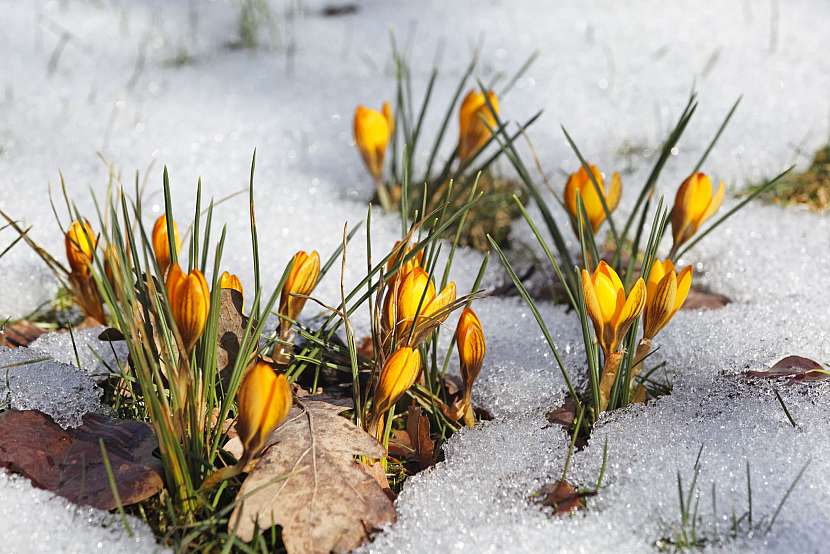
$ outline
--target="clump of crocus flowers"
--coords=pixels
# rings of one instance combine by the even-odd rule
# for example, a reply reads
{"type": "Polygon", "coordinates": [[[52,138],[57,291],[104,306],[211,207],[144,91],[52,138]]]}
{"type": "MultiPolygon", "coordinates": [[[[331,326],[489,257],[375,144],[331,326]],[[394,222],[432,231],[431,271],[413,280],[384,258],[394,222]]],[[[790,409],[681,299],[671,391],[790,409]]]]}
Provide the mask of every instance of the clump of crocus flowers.
{"type": "Polygon", "coordinates": [[[604,261],[600,262],[592,274],[582,269],[582,284],[587,312],[593,323],[598,341],[604,355],[605,362],[602,371],[599,388],[600,398],[600,411],[604,411],[608,406],[611,390],[616,379],[623,354],[620,348],[623,338],[628,332],[636,318],[641,314],[646,302],[646,288],[643,279],[639,278],[627,295],[623,285],[616,271],[604,261]]]}
{"type": "MultiPolygon", "coordinates": [[[[379,312],[377,350],[374,354],[377,366],[372,401],[365,428],[386,445],[391,423],[386,416],[416,382],[424,383],[423,373],[426,362],[421,351],[434,330],[446,321],[451,312],[465,305],[464,298],[458,299],[455,281],[449,281],[440,291],[424,266],[423,250],[415,252],[408,242],[398,241],[393,247],[386,264],[387,273],[391,273],[384,282],[383,300],[379,312]]],[[[472,408],[472,387],[481,369],[484,356],[484,337],[480,322],[471,308],[467,305],[462,312],[455,334],[464,389],[461,401],[452,407],[443,405],[441,411],[454,421],[462,420],[471,427],[475,420],[472,408]]]]}
{"type": "MultiPolygon", "coordinates": [[[[598,344],[603,353],[604,361],[599,386],[600,412],[608,407],[609,400],[625,350],[624,339],[636,319],[642,317],[642,336],[638,342],[634,359],[624,384],[634,402],[643,402],[648,394],[645,387],[634,382],[642,370],[644,361],[652,351],[653,340],[682,307],[691,289],[693,271],[691,266],[676,270],[674,260],[680,246],[688,242],[700,228],[720,207],[724,193],[723,182],[714,193],[710,177],[698,172],[687,178],[678,189],[671,212],[673,243],[669,258],[652,260],[645,280],[639,276],[630,287],[626,287],[615,269],[602,259],[592,273],[583,269],[581,279],[587,315],[593,324],[598,344]]],[[[609,212],[617,206],[620,193],[619,175],[614,173],[610,190],[606,190],[603,176],[595,166],[590,165],[593,181],[584,167],[570,175],[566,187],[564,204],[575,222],[579,216],[576,198],[581,197],[587,219],[593,233],[597,232],[609,212]],[[603,204],[596,190],[602,191],[603,204]]]]}

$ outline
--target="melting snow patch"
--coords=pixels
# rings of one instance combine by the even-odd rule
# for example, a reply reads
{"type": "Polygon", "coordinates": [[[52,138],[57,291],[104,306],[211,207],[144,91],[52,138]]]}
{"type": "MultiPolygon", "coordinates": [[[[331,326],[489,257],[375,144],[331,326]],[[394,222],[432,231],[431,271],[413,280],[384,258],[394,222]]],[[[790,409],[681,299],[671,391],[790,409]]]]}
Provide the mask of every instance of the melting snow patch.
{"type": "Polygon", "coordinates": [[[52,333],[46,333],[33,342],[29,347],[45,353],[58,362],[80,367],[83,372],[99,383],[112,373],[118,373],[120,369],[126,362],[129,353],[126,343],[122,341],[102,341],[97,338],[106,327],[96,327],[73,331],[74,339],[68,332],[52,333]]]}
{"type": "Polygon", "coordinates": [[[125,529],[119,516],[89,507],[81,507],[41,489],[34,488],[28,480],[0,471],[0,536],[2,540],[0,551],[18,554],[68,554],[113,553],[148,554],[168,551],[158,546],[150,529],[141,521],[131,516],[127,518],[132,535],[125,529]]]}
{"type": "Polygon", "coordinates": [[[92,379],[74,366],[54,361],[47,355],[37,350],[26,348],[10,349],[0,346],[0,405],[6,405],[14,409],[25,410],[32,409],[41,411],[52,417],[54,421],[63,427],[75,427],[82,424],[82,418],[86,413],[105,410],[100,401],[101,391],[92,379]]]}

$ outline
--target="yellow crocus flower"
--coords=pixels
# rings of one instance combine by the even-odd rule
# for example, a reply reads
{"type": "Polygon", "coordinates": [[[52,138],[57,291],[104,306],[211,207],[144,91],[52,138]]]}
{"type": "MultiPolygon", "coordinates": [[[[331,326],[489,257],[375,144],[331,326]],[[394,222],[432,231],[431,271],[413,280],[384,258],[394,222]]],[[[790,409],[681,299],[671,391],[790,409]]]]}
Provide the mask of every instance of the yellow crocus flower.
{"type": "Polygon", "coordinates": [[[354,138],[358,149],[369,172],[376,181],[381,180],[386,149],[394,131],[394,118],[389,102],[383,102],[382,111],[376,110],[360,105],[356,108],[354,116],[354,138]]]}
{"type": "Polygon", "coordinates": [[[697,172],[688,177],[682,184],[677,191],[672,212],[673,253],[693,236],[707,219],[717,212],[723,201],[726,189],[722,180],[714,193],[711,179],[702,172],[697,172]]]}
{"type": "Polygon", "coordinates": [[[239,389],[238,400],[239,412],[236,429],[244,448],[245,458],[249,460],[257,455],[265,445],[270,435],[289,414],[293,401],[291,388],[284,374],[275,372],[270,365],[261,359],[254,362],[247,370],[239,389]]]}
{"type": "Polygon", "coordinates": [[[387,333],[397,326],[398,335],[400,339],[407,340],[411,326],[417,315],[418,323],[418,335],[422,331],[440,324],[448,318],[449,312],[444,309],[456,300],[456,286],[454,282],[449,282],[445,288],[437,295],[434,282],[425,270],[419,266],[411,270],[400,283],[389,287],[384,303],[384,314],[383,327],[387,333]],[[396,302],[392,303],[392,298],[396,298],[396,302]]]}
{"type": "MultiPolygon", "coordinates": [[[[165,214],[163,214],[155,220],[151,238],[153,250],[162,275],[164,274],[170,265],[171,257],[168,238],[168,234],[165,214]]],[[[181,251],[181,241],[177,224],[173,220],[172,225],[174,233],[174,240],[177,252],[181,251]]]]}
{"type": "MultiPolygon", "coordinates": [[[[390,272],[400,261],[412,252],[414,246],[409,244],[404,245],[402,241],[396,241],[392,250],[393,254],[388,258],[386,266],[386,273],[390,272]]],[[[396,273],[387,280],[387,283],[391,283],[394,279],[405,277],[410,271],[416,267],[423,267],[423,263],[425,250],[421,249],[418,253],[407,261],[401,264],[396,273]]]]}
{"type": "Polygon", "coordinates": [[[692,283],[692,266],[687,266],[678,274],[671,260],[667,259],[663,261],[655,260],[652,265],[646,285],[647,293],[647,299],[644,311],[644,339],[651,340],[658,334],[679,310],[687,298],[692,283]]]}
{"type": "MultiPolygon", "coordinates": [[[[607,217],[599,195],[588,173],[583,166],[577,171],[570,174],[565,187],[565,205],[574,222],[578,221],[579,215],[577,203],[577,192],[581,196],[585,211],[593,232],[596,233],[607,217]]],[[[590,164],[590,168],[604,197],[609,213],[613,212],[619,203],[621,192],[621,180],[618,171],[612,174],[610,190],[606,188],[603,176],[597,166],[590,164]]]]}
{"type": "Polygon", "coordinates": [[[294,255],[292,267],[281,292],[279,310],[281,317],[281,331],[284,337],[288,332],[292,321],[296,321],[302,310],[309,294],[314,290],[320,275],[320,260],[318,252],[313,250],[310,254],[301,250],[294,255]]]}
{"type": "Polygon", "coordinates": [[[90,268],[93,258],[93,252],[96,246],[97,239],[89,223],[85,220],[83,221],[73,221],[65,235],[65,246],[66,254],[72,273],[79,277],[85,277],[89,276],[90,268]]]}
{"type": "Polygon", "coordinates": [[[487,102],[488,97],[494,112],[499,115],[499,103],[497,95],[491,90],[487,90],[487,98],[480,90],[470,90],[463,100],[459,112],[459,133],[458,156],[462,164],[477,153],[488,141],[491,137],[492,131],[496,126],[496,120],[487,102]]]}
{"type": "Polygon", "coordinates": [[[623,285],[615,270],[602,260],[591,275],[583,268],[582,273],[582,283],[587,311],[593,323],[598,341],[607,358],[616,352],[621,341],[633,322],[643,310],[646,300],[646,288],[643,279],[639,278],[627,296],[623,285]]]}
{"type": "Polygon", "coordinates": [[[244,294],[242,284],[240,280],[237,275],[229,273],[228,271],[225,271],[221,274],[219,283],[221,289],[227,289],[234,290],[240,293],[240,294],[244,294]]]}
{"type": "Polygon", "coordinates": [[[485,338],[480,320],[470,307],[466,307],[462,312],[457,325],[455,335],[458,354],[460,362],[460,371],[464,386],[464,390],[461,410],[464,416],[465,422],[470,427],[476,422],[471,407],[471,397],[473,385],[481,370],[486,350],[485,338]]]}
{"type": "MultiPolygon", "coordinates": [[[[372,410],[374,424],[369,427],[377,427],[377,423],[413,384],[417,378],[421,368],[420,350],[405,346],[398,349],[386,361],[380,373],[374,394],[372,410]]],[[[376,429],[378,439],[382,433],[382,429],[376,429]]]]}
{"type": "Polygon", "coordinates": [[[167,276],[166,286],[172,315],[183,342],[189,353],[204,331],[210,307],[210,294],[206,280],[202,273],[197,269],[192,270],[189,274],[184,274],[178,264],[173,264],[167,276]]]}

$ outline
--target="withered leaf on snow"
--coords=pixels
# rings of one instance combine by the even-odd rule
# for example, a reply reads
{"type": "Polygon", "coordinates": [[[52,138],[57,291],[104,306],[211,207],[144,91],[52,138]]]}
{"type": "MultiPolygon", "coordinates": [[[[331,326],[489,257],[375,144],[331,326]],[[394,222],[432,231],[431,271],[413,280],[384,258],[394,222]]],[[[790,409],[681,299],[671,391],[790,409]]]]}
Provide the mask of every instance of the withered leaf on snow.
{"type": "Polygon", "coordinates": [[[557,481],[543,485],[535,494],[538,503],[544,506],[553,508],[555,515],[562,515],[585,507],[584,497],[593,495],[595,493],[581,493],[571,484],[565,480],[559,480],[557,481]]]}
{"type": "Polygon", "coordinates": [[[157,444],[150,426],[143,422],[114,420],[98,414],[86,414],[80,427],[64,430],[48,416],[36,410],[17,411],[11,410],[0,415],[0,467],[29,478],[35,486],[48,490],[73,502],[106,510],[117,507],[103,462],[99,440],[103,440],[122,504],[127,505],[139,502],[157,493],[163,486],[158,460],[151,455],[157,444]]]}
{"type": "Polygon", "coordinates": [[[690,290],[688,295],[681,309],[684,310],[713,310],[722,308],[731,302],[731,299],[721,294],[712,292],[693,286],[690,290]]]}
{"type": "Polygon", "coordinates": [[[755,378],[778,379],[783,378],[793,382],[820,380],[830,378],[830,373],[819,363],[811,359],[799,356],[791,355],[782,359],[772,366],[769,370],[759,371],[747,371],[743,375],[749,378],[755,378]]]}
{"type": "Polygon", "coordinates": [[[355,455],[376,459],[384,456],[384,449],[376,440],[339,414],[344,409],[324,402],[305,400],[293,408],[286,422],[273,433],[269,441],[272,445],[265,453],[245,480],[238,494],[243,501],[238,504],[231,517],[229,526],[242,540],[249,541],[253,538],[256,525],[265,530],[275,524],[282,526],[282,539],[289,554],[347,552],[360,545],[372,530],[393,522],[396,516],[392,502],[368,469],[354,460],[355,455]]]}

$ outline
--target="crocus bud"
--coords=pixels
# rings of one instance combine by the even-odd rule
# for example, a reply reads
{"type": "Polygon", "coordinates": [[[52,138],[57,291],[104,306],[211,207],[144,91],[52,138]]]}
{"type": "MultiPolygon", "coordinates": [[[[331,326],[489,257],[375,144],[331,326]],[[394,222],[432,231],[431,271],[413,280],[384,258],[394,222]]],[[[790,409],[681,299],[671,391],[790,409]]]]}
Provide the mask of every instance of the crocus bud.
{"type": "MultiPolygon", "coordinates": [[[[161,214],[155,222],[152,233],[152,244],[156,259],[163,276],[170,264],[171,258],[168,237],[168,233],[165,214],[161,214]]],[[[174,220],[172,223],[176,248],[177,253],[181,250],[181,242],[178,228],[174,220]]]]}
{"type": "Polygon", "coordinates": [[[599,343],[607,357],[616,352],[620,343],[634,321],[643,310],[646,300],[646,288],[643,279],[639,278],[627,296],[623,285],[615,270],[602,260],[591,275],[584,268],[581,274],[587,312],[592,320],[599,343]]]}
{"type": "Polygon", "coordinates": [[[104,251],[104,266],[106,277],[114,288],[116,284],[116,275],[120,273],[120,262],[116,247],[111,242],[104,251]]]}
{"type": "Polygon", "coordinates": [[[356,144],[367,168],[375,180],[380,180],[383,172],[383,165],[386,149],[394,130],[394,119],[391,108],[388,102],[384,102],[381,112],[361,105],[356,108],[354,116],[354,136],[356,144]]]}
{"type": "Polygon", "coordinates": [[[420,371],[421,363],[419,350],[408,347],[401,347],[392,356],[388,358],[381,371],[374,395],[373,406],[373,412],[377,418],[387,412],[414,383],[420,371]]]}
{"type": "Polygon", "coordinates": [[[647,294],[646,306],[644,312],[644,337],[649,340],[654,338],[665,326],[682,306],[688,295],[692,280],[692,266],[687,266],[677,275],[674,265],[669,258],[664,261],[656,260],[652,264],[646,284],[647,294]]]}
{"type": "Polygon", "coordinates": [[[72,273],[79,277],[87,277],[90,273],[90,268],[93,258],[93,252],[96,246],[96,238],[91,227],[85,219],[83,222],[79,221],[73,221],[65,235],[65,244],[66,254],[72,273]]]}
{"type": "Polygon", "coordinates": [[[462,164],[477,153],[488,142],[492,134],[491,128],[496,128],[496,120],[487,102],[488,97],[494,112],[499,114],[499,105],[498,98],[492,90],[487,92],[487,98],[480,90],[471,90],[466,94],[459,111],[459,133],[458,156],[462,164]]]}
{"type": "Polygon", "coordinates": [[[210,307],[210,294],[207,283],[203,275],[199,270],[195,269],[188,274],[184,274],[178,264],[173,264],[168,273],[166,285],[172,315],[187,351],[191,350],[204,331],[210,307]]]}
{"type": "Polygon", "coordinates": [[[260,452],[271,434],[288,415],[293,403],[291,388],[284,374],[275,372],[270,365],[261,360],[257,360],[248,368],[240,386],[238,397],[238,417],[236,429],[243,445],[246,459],[251,459],[260,452]]]}
{"type": "Polygon", "coordinates": [[[456,342],[460,364],[461,375],[465,388],[465,396],[472,387],[480,372],[484,359],[486,347],[483,331],[479,318],[471,308],[467,307],[462,311],[456,330],[456,342]]]}
{"type": "Polygon", "coordinates": [[[702,172],[697,172],[688,177],[677,191],[672,213],[673,250],[675,251],[692,237],[706,220],[716,213],[723,201],[725,190],[724,184],[721,180],[717,191],[713,194],[712,180],[702,172]]]}
{"type": "Polygon", "coordinates": [[[229,289],[234,290],[240,293],[240,294],[244,294],[242,284],[240,280],[237,275],[224,271],[220,277],[220,289],[229,289]]]}
{"type": "Polygon", "coordinates": [[[283,317],[281,326],[286,333],[292,321],[296,321],[306,302],[306,296],[310,294],[316,285],[320,272],[320,261],[318,253],[314,250],[310,255],[303,251],[299,251],[294,255],[292,268],[283,286],[280,299],[279,312],[283,317]]]}
{"type": "MultiPolygon", "coordinates": [[[[416,267],[423,267],[424,254],[425,250],[421,249],[416,255],[401,264],[396,273],[390,277],[387,283],[391,283],[393,279],[398,278],[402,280],[410,271],[416,267]]],[[[386,273],[390,272],[403,259],[412,252],[414,246],[408,244],[404,246],[402,241],[397,241],[391,251],[395,253],[388,258],[386,266],[386,273]]]]}
{"type": "Polygon", "coordinates": [[[413,320],[417,313],[423,314],[426,308],[436,296],[435,284],[424,269],[417,267],[408,273],[398,290],[397,313],[396,321],[400,322],[413,320]]]}
{"type": "MultiPolygon", "coordinates": [[[[578,221],[579,215],[577,200],[577,194],[581,196],[585,211],[593,232],[596,233],[607,217],[600,197],[588,173],[583,166],[575,172],[570,174],[565,189],[565,205],[574,222],[578,221]]],[[[609,213],[613,212],[618,205],[621,193],[621,181],[619,173],[615,172],[612,175],[610,191],[606,188],[602,174],[596,165],[590,165],[591,172],[595,178],[605,200],[609,213]]]]}

